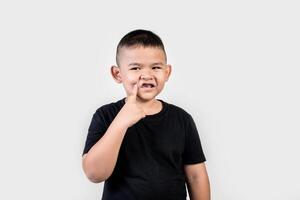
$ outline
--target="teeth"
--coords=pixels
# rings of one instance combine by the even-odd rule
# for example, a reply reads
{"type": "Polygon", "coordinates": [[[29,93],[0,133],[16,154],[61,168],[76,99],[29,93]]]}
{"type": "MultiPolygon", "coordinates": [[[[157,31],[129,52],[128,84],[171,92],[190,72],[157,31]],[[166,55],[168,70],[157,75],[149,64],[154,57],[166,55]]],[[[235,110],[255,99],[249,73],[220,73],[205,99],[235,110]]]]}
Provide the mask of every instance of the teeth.
{"type": "Polygon", "coordinates": [[[149,87],[147,88],[151,87],[151,88],[155,86],[152,84],[143,84],[142,87],[149,87]]]}

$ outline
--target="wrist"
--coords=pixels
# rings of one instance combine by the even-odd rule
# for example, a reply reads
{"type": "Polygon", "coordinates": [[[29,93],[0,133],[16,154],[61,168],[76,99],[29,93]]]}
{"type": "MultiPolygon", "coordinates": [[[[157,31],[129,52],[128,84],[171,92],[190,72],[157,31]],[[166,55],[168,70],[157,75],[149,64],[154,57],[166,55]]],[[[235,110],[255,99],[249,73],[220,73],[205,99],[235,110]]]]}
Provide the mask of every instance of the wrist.
{"type": "Polygon", "coordinates": [[[127,121],[121,118],[121,117],[117,115],[115,119],[113,121],[114,128],[115,127],[119,129],[125,130],[126,131],[130,126],[128,122],[125,122],[127,121]]]}

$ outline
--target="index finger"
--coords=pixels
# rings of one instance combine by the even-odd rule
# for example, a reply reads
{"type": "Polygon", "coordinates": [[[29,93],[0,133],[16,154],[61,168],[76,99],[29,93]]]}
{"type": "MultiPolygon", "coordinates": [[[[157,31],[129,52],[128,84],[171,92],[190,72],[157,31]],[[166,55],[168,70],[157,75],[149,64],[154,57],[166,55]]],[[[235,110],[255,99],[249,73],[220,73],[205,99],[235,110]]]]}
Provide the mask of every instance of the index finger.
{"type": "Polygon", "coordinates": [[[139,81],[138,79],[137,83],[134,84],[132,91],[129,95],[129,97],[135,100],[136,100],[137,92],[138,94],[139,85],[139,81]]]}

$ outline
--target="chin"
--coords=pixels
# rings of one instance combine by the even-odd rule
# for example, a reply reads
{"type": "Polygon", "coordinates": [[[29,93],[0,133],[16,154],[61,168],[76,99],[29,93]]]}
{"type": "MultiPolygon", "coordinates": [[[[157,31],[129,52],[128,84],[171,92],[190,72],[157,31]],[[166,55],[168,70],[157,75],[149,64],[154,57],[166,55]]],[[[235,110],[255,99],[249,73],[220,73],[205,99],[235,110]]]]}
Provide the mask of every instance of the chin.
{"type": "Polygon", "coordinates": [[[143,100],[144,101],[150,101],[156,98],[157,95],[139,95],[139,99],[143,100]]]}

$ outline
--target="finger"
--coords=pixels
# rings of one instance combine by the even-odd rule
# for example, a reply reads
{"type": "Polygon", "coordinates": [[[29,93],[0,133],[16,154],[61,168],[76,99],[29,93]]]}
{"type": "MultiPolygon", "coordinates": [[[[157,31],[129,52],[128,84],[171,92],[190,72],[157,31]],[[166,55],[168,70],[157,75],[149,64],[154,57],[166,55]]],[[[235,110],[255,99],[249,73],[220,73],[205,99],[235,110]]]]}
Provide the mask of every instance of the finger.
{"type": "Polygon", "coordinates": [[[132,91],[132,96],[135,97],[136,97],[139,89],[139,84],[137,83],[135,84],[134,85],[132,91]]]}
{"type": "Polygon", "coordinates": [[[134,84],[132,91],[130,95],[130,98],[136,100],[137,95],[139,87],[139,79],[136,84],[134,84]]]}

